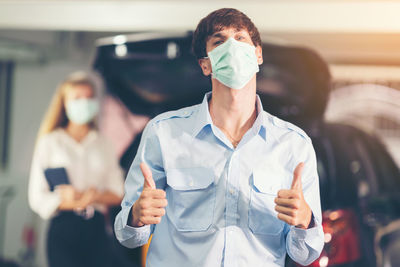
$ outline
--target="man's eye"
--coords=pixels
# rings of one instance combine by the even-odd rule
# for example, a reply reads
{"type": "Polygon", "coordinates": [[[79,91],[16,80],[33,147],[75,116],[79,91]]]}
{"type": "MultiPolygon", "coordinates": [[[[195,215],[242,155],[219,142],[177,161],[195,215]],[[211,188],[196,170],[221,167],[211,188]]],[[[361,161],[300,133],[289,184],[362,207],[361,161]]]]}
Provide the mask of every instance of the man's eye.
{"type": "Polygon", "coordinates": [[[219,41],[215,41],[214,44],[214,45],[218,45],[222,43],[223,43],[220,39],[219,41]]]}
{"type": "Polygon", "coordinates": [[[239,40],[243,40],[246,39],[242,36],[239,36],[235,39],[239,40]]]}

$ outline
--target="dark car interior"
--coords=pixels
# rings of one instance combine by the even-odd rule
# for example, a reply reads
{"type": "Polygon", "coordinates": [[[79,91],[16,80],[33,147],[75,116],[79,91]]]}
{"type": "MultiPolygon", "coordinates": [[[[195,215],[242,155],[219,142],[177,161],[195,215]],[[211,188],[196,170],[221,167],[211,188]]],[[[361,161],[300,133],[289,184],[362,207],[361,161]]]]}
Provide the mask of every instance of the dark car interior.
{"type": "MultiPolygon", "coordinates": [[[[257,76],[258,93],[266,111],[278,117],[298,125],[311,137],[317,156],[324,230],[326,234],[325,247],[320,258],[310,266],[378,266],[386,259],[388,266],[400,266],[394,254],[400,242],[400,230],[395,227],[377,240],[376,233],[382,228],[392,223],[400,218],[400,174],[398,168],[384,146],[379,139],[352,126],[338,123],[329,123],[324,120],[324,113],[331,89],[331,77],[327,63],[314,51],[304,47],[263,43],[264,62],[257,76]]],[[[191,49],[192,33],[181,35],[135,38],[126,41],[127,53],[123,56],[115,54],[116,44],[112,43],[98,45],[94,68],[104,78],[108,94],[120,100],[133,114],[141,114],[153,117],[163,112],[200,103],[205,93],[211,90],[210,78],[203,76],[191,49]]],[[[121,159],[121,166],[127,171],[135,155],[140,139],[139,134],[127,148],[121,159]]],[[[296,265],[287,259],[287,267],[296,265]]],[[[136,254],[130,258],[134,262],[139,256],[136,254]]]]}

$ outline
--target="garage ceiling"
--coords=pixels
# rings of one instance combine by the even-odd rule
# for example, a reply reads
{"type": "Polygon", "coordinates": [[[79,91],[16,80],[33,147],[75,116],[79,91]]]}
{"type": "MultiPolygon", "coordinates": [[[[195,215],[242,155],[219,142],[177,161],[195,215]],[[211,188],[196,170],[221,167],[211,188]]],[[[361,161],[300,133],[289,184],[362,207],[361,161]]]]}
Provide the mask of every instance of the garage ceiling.
{"type": "Polygon", "coordinates": [[[182,0],[168,1],[164,0],[152,1],[114,1],[76,0],[72,1],[60,0],[44,1],[2,0],[0,4],[0,28],[27,29],[62,30],[109,31],[177,30],[189,30],[194,28],[200,19],[213,10],[223,7],[234,7],[243,11],[253,19],[261,31],[306,32],[384,32],[389,33],[400,32],[400,22],[398,18],[400,7],[400,1],[347,0],[325,1],[310,0],[306,1],[291,0],[267,1],[256,0],[250,1],[186,1],[182,0]]]}
{"type": "Polygon", "coordinates": [[[264,40],[282,40],[286,42],[309,46],[315,48],[331,63],[344,64],[365,64],[396,65],[400,64],[400,21],[399,17],[400,1],[344,0],[319,1],[315,0],[299,1],[282,0],[276,1],[263,1],[259,0],[245,1],[212,1],[178,0],[172,1],[160,0],[156,1],[88,0],[56,0],[48,1],[18,0],[6,1],[2,0],[0,4],[0,41],[2,37],[2,32],[16,32],[23,31],[25,36],[29,36],[26,31],[34,31],[34,35],[43,36],[43,32],[48,33],[71,32],[84,32],[83,36],[90,36],[90,40],[97,36],[105,36],[104,32],[108,31],[110,35],[126,32],[159,31],[182,31],[193,30],[200,19],[213,10],[228,6],[238,8],[250,16],[262,33],[264,40]]]}

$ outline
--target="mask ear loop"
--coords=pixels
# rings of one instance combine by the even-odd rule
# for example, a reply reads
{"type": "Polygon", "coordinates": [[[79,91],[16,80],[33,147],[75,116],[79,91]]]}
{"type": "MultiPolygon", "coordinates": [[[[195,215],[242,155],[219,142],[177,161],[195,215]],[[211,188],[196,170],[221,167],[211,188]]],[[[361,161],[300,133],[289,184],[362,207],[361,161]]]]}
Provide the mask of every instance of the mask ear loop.
{"type": "MultiPolygon", "coordinates": [[[[211,59],[207,56],[201,58],[204,59],[209,59],[211,62],[211,59]]],[[[212,79],[214,76],[212,71],[211,74],[212,79]]]]}

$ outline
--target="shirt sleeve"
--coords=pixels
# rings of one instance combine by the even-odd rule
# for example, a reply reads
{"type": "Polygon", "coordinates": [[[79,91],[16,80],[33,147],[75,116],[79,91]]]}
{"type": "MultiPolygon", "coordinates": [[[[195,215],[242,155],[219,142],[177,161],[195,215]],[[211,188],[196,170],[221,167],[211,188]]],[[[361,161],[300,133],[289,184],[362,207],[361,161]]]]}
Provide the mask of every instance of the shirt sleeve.
{"type": "Polygon", "coordinates": [[[312,211],[314,223],[312,227],[308,229],[303,229],[287,225],[286,248],[289,255],[294,261],[302,265],[309,265],[318,258],[324,245],[324,235],[321,222],[322,222],[321,209],[320,202],[319,181],[317,170],[316,156],[311,142],[307,142],[305,146],[306,150],[306,155],[299,159],[298,158],[298,163],[302,160],[305,164],[302,179],[302,185],[304,197],[307,203],[310,207],[312,211]]]}
{"type": "Polygon", "coordinates": [[[29,204],[32,210],[38,214],[44,219],[48,219],[54,216],[60,204],[61,200],[59,195],[56,191],[51,191],[44,175],[44,170],[46,167],[47,156],[46,156],[49,152],[49,140],[45,136],[39,139],[35,148],[31,166],[30,176],[28,188],[28,198],[29,204]]]}
{"type": "Polygon", "coordinates": [[[137,199],[139,198],[143,188],[144,178],[140,169],[140,163],[145,162],[151,170],[157,188],[165,189],[166,181],[160,145],[159,140],[155,131],[155,126],[152,120],[145,127],[137,153],[128,173],[125,182],[125,194],[121,204],[121,209],[116,218],[114,225],[116,236],[120,243],[126,247],[133,248],[146,244],[150,236],[152,229],[149,224],[142,227],[132,227],[127,224],[130,210],[137,199]]]}

